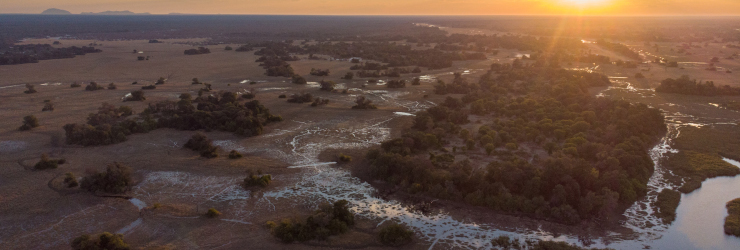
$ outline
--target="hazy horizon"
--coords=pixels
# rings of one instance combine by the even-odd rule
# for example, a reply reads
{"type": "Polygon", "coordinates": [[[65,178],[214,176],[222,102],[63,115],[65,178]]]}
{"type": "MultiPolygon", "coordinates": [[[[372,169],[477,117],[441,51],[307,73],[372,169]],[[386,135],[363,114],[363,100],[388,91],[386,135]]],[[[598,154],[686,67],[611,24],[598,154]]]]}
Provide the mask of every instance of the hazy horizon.
{"type": "Polygon", "coordinates": [[[103,3],[89,0],[73,0],[60,2],[47,0],[7,0],[0,14],[38,14],[47,9],[54,8],[70,11],[74,14],[85,12],[121,11],[127,10],[137,13],[163,14],[176,13],[204,15],[382,15],[511,15],[559,16],[568,15],[603,16],[740,16],[740,1],[730,0],[642,0],[523,0],[456,0],[452,1],[418,0],[393,1],[389,0],[348,1],[330,0],[277,0],[266,2],[249,0],[245,1],[225,0],[203,2],[198,1],[146,0],[114,0],[103,3]]]}

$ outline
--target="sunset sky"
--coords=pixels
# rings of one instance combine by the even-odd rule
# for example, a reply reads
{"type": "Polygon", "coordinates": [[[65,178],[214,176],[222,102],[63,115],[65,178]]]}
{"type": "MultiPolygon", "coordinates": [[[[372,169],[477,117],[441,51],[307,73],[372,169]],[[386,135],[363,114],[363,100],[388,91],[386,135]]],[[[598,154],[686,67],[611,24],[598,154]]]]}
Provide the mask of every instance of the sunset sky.
{"type": "Polygon", "coordinates": [[[109,10],[128,10],[136,12],[149,12],[153,14],[181,13],[204,14],[296,14],[319,15],[533,15],[568,15],[572,14],[589,15],[740,15],[740,0],[213,0],[209,1],[199,0],[2,0],[1,13],[38,13],[49,8],[57,8],[67,10],[73,13],[88,12],[97,12],[109,10]]]}

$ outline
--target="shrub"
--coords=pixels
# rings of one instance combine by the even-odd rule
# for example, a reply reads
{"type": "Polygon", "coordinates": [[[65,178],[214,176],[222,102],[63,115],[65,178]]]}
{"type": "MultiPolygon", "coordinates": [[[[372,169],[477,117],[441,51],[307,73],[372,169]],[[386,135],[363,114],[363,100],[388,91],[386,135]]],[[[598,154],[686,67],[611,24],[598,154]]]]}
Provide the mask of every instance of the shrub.
{"type": "Polygon", "coordinates": [[[207,138],[205,134],[199,132],[194,135],[188,141],[184,146],[185,147],[199,152],[202,157],[209,158],[214,158],[218,156],[217,151],[218,147],[212,145],[212,141],[207,138]]]}
{"type": "Polygon", "coordinates": [[[154,85],[162,85],[166,83],[166,79],[164,77],[160,77],[155,83],[154,85]]]}
{"type": "Polygon", "coordinates": [[[354,73],[352,72],[347,72],[343,78],[344,79],[348,80],[352,80],[354,77],[354,73]]]}
{"type": "Polygon", "coordinates": [[[74,82],[69,86],[72,88],[81,87],[82,85],[80,83],[74,82]]]}
{"type": "Polygon", "coordinates": [[[113,234],[105,232],[96,237],[92,236],[86,234],[75,238],[71,243],[72,249],[77,250],[131,250],[130,246],[125,242],[122,234],[113,234]]]}
{"type": "Polygon", "coordinates": [[[247,99],[252,99],[256,97],[256,95],[255,91],[252,90],[252,91],[247,92],[242,95],[242,98],[247,99]]]}
{"type": "Polygon", "coordinates": [[[287,101],[287,102],[292,103],[304,103],[313,101],[313,97],[312,94],[303,92],[305,93],[297,94],[293,94],[287,101]]]}
{"type": "Polygon", "coordinates": [[[52,111],[54,110],[54,106],[53,103],[50,102],[52,101],[46,100],[44,104],[44,107],[42,108],[42,112],[48,111],[52,111]]]}
{"type": "Polygon", "coordinates": [[[230,51],[234,49],[230,46],[226,46],[225,49],[225,50],[230,51]]]}
{"type": "Polygon", "coordinates": [[[391,80],[386,84],[387,88],[405,88],[406,82],[406,80],[391,80]]]}
{"type": "Polygon", "coordinates": [[[132,171],[130,167],[120,163],[115,162],[107,166],[106,172],[101,172],[93,171],[87,176],[82,179],[80,184],[81,188],[85,189],[91,192],[101,191],[109,193],[118,194],[127,191],[132,183],[131,175],[132,171]]]}
{"type": "Polygon", "coordinates": [[[306,241],[314,239],[325,240],[332,235],[336,235],[347,232],[350,226],[354,226],[354,214],[349,210],[348,206],[349,202],[345,200],[341,200],[331,204],[326,203],[320,205],[318,210],[312,215],[308,217],[303,221],[284,219],[278,224],[270,221],[266,224],[271,230],[273,235],[285,243],[289,243],[295,241],[306,241]]]}
{"type": "Polygon", "coordinates": [[[144,92],[141,90],[135,90],[130,93],[130,96],[128,96],[124,98],[124,102],[129,101],[143,101],[147,99],[144,96],[144,92]]]}
{"type": "Polygon", "coordinates": [[[116,85],[114,83],[110,83],[107,88],[107,89],[112,90],[113,90],[117,89],[116,85]]]}
{"type": "Polygon", "coordinates": [[[243,157],[242,154],[241,154],[235,150],[234,150],[230,151],[230,152],[228,156],[231,159],[238,159],[243,157]]]}
{"type": "Polygon", "coordinates": [[[268,186],[271,182],[272,179],[270,174],[263,174],[259,170],[256,175],[254,172],[250,170],[249,172],[249,176],[244,179],[244,186],[247,188],[258,186],[260,187],[264,187],[268,186]]]}
{"type": "Polygon", "coordinates": [[[67,173],[65,173],[64,183],[66,184],[68,188],[71,188],[79,186],[79,184],[76,177],[73,173],[69,172],[67,173]]]}
{"type": "Polygon", "coordinates": [[[281,96],[280,94],[278,98],[286,98],[286,95],[285,94],[281,94],[281,96]]]}
{"type": "Polygon", "coordinates": [[[321,105],[325,105],[329,103],[329,101],[328,99],[316,98],[311,105],[311,106],[315,107],[321,105]]]}
{"type": "Polygon", "coordinates": [[[48,155],[46,154],[42,154],[41,156],[41,160],[37,163],[34,166],[35,169],[40,170],[51,169],[55,169],[57,168],[59,164],[63,164],[67,161],[65,160],[59,160],[49,159],[48,155]]]}
{"type": "Polygon", "coordinates": [[[728,210],[728,215],[725,219],[724,226],[724,230],[726,234],[730,235],[734,235],[740,237],[740,198],[731,201],[726,204],[727,212],[728,210]]]}
{"type": "Polygon", "coordinates": [[[26,87],[28,89],[23,92],[27,94],[37,93],[37,91],[35,89],[34,85],[28,83],[25,85],[26,87]]]}
{"type": "Polygon", "coordinates": [[[373,102],[364,96],[358,96],[355,102],[357,104],[351,108],[354,109],[377,109],[377,107],[371,103],[373,102]]]}
{"type": "Polygon", "coordinates": [[[197,85],[202,84],[204,83],[200,82],[198,78],[193,78],[192,81],[192,85],[197,85]]]}
{"type": "Polygon", "coordinates": [[[324,70],[320,69],[316,69],[312,68],[310,72],[310,75],[319,76],[329,76],[330,72],[330,70],[328,69],[324,70]]]}
{"type": "Polygon", "coordinates": [[[218,211],[214,208],[209,208],[205,215],[210,218],[214,218],[219,216],[220,214],[221,216],[221,212],[218,211]]]}
{"type": "Polygon", "coordinates": [[[395,246],[395,247],[404,245],[410,243],[412,239],[414,232],[408,229],[404,226],[394,223],[381,228],[378,236],[381,243],[385,245],[391,246],[395,246]]]}
{"type": "Polygon", "coordinates": [[[139,83],[136,81],[135,81],[131,83],[131,85],[135,85],[139,83]]]}
{"type": "Polygon", "coordinates": [[[323,79],[320,83],[320,90],[326,91],[330,91],[334,90],[336,83],[332,81],[323,81],[323,79]]]}
{"type": "Polygon", "coordinates": [[[493,246],[497,246],[502,248],[503,249],[520,249],[522,248],[521,243],[517,240],[512,240],[510,237],[506,236],[500,236],[491,241],[491,242],[493,246]]]}
{"type": "Polygon", "coordinates": [[[412,85],[419,85],[421,84],[420,79],[419,77],[415,77],[417,78],[413,78],[412,83],[412,85]]]}
{"type": "Polygon", "coordinates": [[[147,90],[156,89],[156,86],[154,85],[145,85],[147,86],[142,86],[141,89],[143,90],[147,90]]]}
{"type": "Polygon", "coordinates": [[[86,91],[92,91],[101,90],[105,87],[99,85],[95,82],[90,82],[85,88],[86,91]]]}
{"type": "Polygon", "coordinates": [[[338,161],[343,163],[347,163],[352,161],[352,157],[347,155],[343,155],[345,154],[340,153],[338,157],[338,161]]]}
{"type": "Polygon", "coordinates": [[[22,126],[19,127],[19,130],[23,131],[30,130],[30,129],[38,127],[39,125],[38,119],[34,116],[32,115],[28,115],[23,118],[23,122],[22,126]]]}

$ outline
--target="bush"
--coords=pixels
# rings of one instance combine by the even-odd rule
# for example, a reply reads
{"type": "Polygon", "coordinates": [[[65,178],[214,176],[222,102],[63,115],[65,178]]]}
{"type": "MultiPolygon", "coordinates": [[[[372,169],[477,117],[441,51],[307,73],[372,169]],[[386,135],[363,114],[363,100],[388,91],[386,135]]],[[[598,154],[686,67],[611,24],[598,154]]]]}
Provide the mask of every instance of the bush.
{"type": "Polygon", "coordinates": [[[292,103],[304,103],[313,101],[313,97],[312,94],[303,92],[305,93],[297,94],[293,94],[287,101],[287,102],[292,103]]]}
{"type": "Polygon", "coordinates": [[[330,236],[344,233],[348,231],[350,227],[354,225],[354,214],[349,210],[348,206],[349,202],[345,200],[341,200],[331,204],[326,203],[320,205],[318,210],[312,215],[308,217],[303,221],[284,219],[278,224],[270,221],[266,224],[271,230],[273,235],[286,243],[290,243],[294,241],[306,241],[314,239],[325,240],[330,236]]]}
{"type": "Polygon", "coordinates": [[[141,90],[135,90],[130,93],[130,96],[128,96],[124,98],[124,102],[129,101],[143,101],[147,99],[144,96],[144,92],[141,90]]]}
{"type": "Polygon", "coordinates": [[[405,88],[406,82],[406,80],[391,80],[386,84],[387,88],[405,88]]]}
{"type": "Polygon", "coordinates": [[[114,83],[110,83],[107,88],[107,89],[112,90],[113,90],[117,89],[116,85],[114,83]]]}
{"type": "Polygon", "coordinates": [[[340,153],[338,157],[338,161],[343,163],[347,163],[352,161],[352,157],[347,155],[343,155],[345,154],[340,153]]]}
{"type": "Polygon", "coordinates": [[[142,86],[141,89],[143,90],[147,90],[156,89],[156,86],[154,85],[145,85],[147,86],[142,86]]]}
{"type": "Polygon", "coordinates": [[[315,107],[321,105],[326,105],[330,102],[329,101],[328,99],[316,98],[311,105],[311,106],[315,107]]]}
{"type": "Polygon", "coordinates": [[[164,77],[160,77],[155,83],[154,85],[162,85],[166,83],[166,79],[164,77]]]}
{"type": "Polygon", "coordinates": [[[330,91],[334,90],[336,83],[332,81],[323,81],[323,79],[320,83],[320,90],[326,91],[330,91]]]}
{"type": "Polygon", "coordinates": [[[54,110],[54,106],[53,103],[50,102],[52,101],[46,100],[44,104],[44,107],[42,108],[42,112],[48,111],[52,111],[54,110]]]}
{"type": "Polygon", "coordinates": [[[228,154],[229,159],[238,159],[243,157],[244,156],[235,150],[231,150],[233,151],[230,151],[229,156],[228,154]]]}
{"type": "Polygon", "coordinates": [[[343,78],[344,79],[348,80],[352,80],[354,77],[354,73],[352,72],[347,72],[343,78]]]}
{"type": "Polygon", "coordinates": [[[270,174],[263,174],[259,170],[256,175],[254,172],[250,170],[249,172],[249,176],[244,179],[244,184],[245,188],[248,188],[257,186],[262,187],[266,187],[270,184],[272,179],[270,174]]]}
{"type": "Polygon", "coordinates": [[[194,135],[188,141],[184,146],[185,147],[199,152],[202,157],[209,158],[214,158],[218,156],[217,151],[218,147],[212,145],[212,141],[207,138],[205,134],[199,132],[194,135]]]}
{"type": "Polygon", "coordinates": [[[286,98],[286,95],[284,94],[282,94],[277,97],[279,98],[286,98]]]}
{"type": "Polygon", "coordinates": [[[87,176],[82,179],[80,184],[81,188],[85,189],[91,192],[95,192],[100,191],[108,193],[118,194],[127,191],[132,183],[131,175],[132,171],[130,167],[120,163],[115,162],[107,166],[106,172],[101,172],[93,171],[87,176]]]}
{"type": "Polygon", "coordinates": [[[234,49],[230,46],[226,46],[225,49],[225,50],[230,51],[234,49]]]}
{"type": "Polygon", "coordinates": [[[96,237],[91,236],[86,234],[75,238],[71,243],[72,249],[77,250],[131,250],[130,246],[125,242],[122,234],[113,234],[105,232],[96,237]]]}
{"type": "Polygon", "coordinates": [[[71,188],[79,186],[79,184],[76,177],[73,173],[69,172],[65,174],[64,183],[68,186],[66,187],[71,188]]]}
{"type": "Polygon", "coordinates": [[[404,226],[394,223],[381,228],[378,236],[381,243],[385,245],[391,246],[395,246],[395,247],[404,245],[410,243],[414,234],[414,232],[408,229],[404,226]]]}
{"type": "Polygon", "coordinates": [[[38,119],[34,116],[32,115],[28,115],[23,118],[23,122],[22,126],[19,127],[19,130],[23,131],[30,130],[30,129],[38,127],[39,125],[38,119]]]}
{"type": "Polygon", "coordinates": [[[83,86],[79,83],[75,82],[74,82],[70,85],[71,88],[75,88],[83,86]]]}
{"type": "Polygon", "coordinates": [[[417,78],[413,78],[412,83],[412,85],[419,85],[421,84],[420,79],[419,77],[415,77],[417,78]]]}
{"type": "Polygon", "coordinates": [[[210,208],[206,213],[205,215],[210,218],[214,218],[219,216],[220,214],[221,216],[221,212],[218,211],[214,208],[210,208]]]}
{"type": "Polygon", "coordinates": [[[95,82],[90,82],[85,88],[86,91],[93,91],[100,90],[104,89],[104,87],[99,85],[95,82]]]}
{"type": "Polygon", "coordinates": [[[351,108],[354,109],[377,109],[377,107],[371,103],[373,102],[364,96],[358,96],[355,102],[357,104],[351,108]]]}
{"type": "Polygon", "coordinates": [[[63,164],[66,163],[66,160],[62,159],[57,160],[53,159],[49,159],[48,155],[46,154],[42,154],[41,156],[41,160],[37,163],[34,166],[35,169],[40,170],[51,169],[55,169],[57,168],[59,164],[63,164]]]}
{"type": "Polygon", "coordinates": [[[319,76],[329,76],[330,72],[330,70],[328,69],[324,70],[320,69],[316,69],[312,68],[310,72],[310,75],[319,76]]]}
{"type": "Polygon", "coordinates": [[[37,93],[37,91],[36,91],[34,86],[31,84],[28,83],[25,85],[26,87],[28,89],[23,92],[27,94],[37,93]]]}

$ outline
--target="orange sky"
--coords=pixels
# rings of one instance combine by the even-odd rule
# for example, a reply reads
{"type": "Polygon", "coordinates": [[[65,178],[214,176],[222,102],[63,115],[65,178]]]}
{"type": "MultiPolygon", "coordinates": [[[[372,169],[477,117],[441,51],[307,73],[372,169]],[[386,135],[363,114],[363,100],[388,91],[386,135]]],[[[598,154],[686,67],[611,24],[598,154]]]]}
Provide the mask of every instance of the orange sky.
{"type": "Polygon", "coordinates": [[[67,10],[73,13],[88,12],[97,12],[109,10],[128,10],[136,12],[149,12],[154,14],[179,13],[208,14],[297,14],[320,15],[495,15],[522,15],[526,14],[545,15],[579,14],[590,15],[740,15],[740,0],[209,0],[1,0],[0,13],[39,13],[48,8],[58,8],[67,10]]]}

